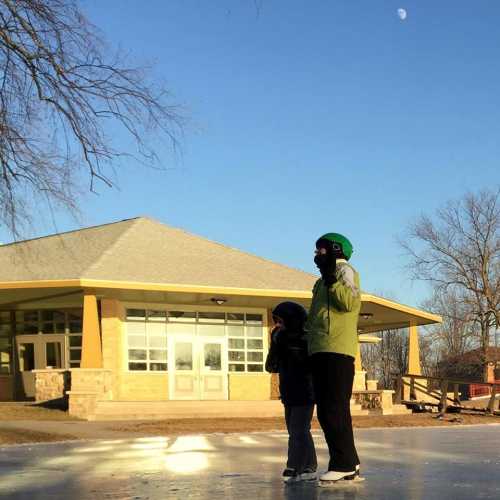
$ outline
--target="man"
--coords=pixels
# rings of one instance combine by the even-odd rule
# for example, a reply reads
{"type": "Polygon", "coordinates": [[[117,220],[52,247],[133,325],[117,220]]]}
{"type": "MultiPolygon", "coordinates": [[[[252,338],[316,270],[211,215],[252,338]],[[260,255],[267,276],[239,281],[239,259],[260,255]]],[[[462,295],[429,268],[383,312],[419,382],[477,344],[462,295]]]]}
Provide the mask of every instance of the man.
{"type": "Polygon", "coordinates": [[[358,346],[357,325],[361,302],[359,275],[348,262],[353,252],[352,243],[344,236],[337,233],[327,233],[316,241],[316,254],[314,260],[321,273],[321,278],[314,284],[312,301],[306,326],[309,353],[311,357],[313,381],[317,407],[317,416],[324,433],[330,455],[328,472],[320,477],[320,485],[326,485],[337,481],[359,479],[359,460],[354,442],[350,409],[350,401],[354,376],[354,364],[358,346]]]}

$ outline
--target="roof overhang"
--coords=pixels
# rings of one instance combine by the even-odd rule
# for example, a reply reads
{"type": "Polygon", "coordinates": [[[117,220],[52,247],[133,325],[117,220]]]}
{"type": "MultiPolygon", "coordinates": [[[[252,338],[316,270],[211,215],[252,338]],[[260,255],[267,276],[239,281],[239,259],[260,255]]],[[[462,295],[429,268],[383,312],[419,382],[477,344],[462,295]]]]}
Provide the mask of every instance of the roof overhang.
{"type": "MultiPolygon", "coordinates": [[[[72,280],[50,280],[7,282],[0,282],[0,308],[43,301],[44,297],[48,300],[54,301],[60,296],[82,293],[86,290],[95,290],[96,295],[115,298],[125,302],[135,302],[204,305],[213,303],[212,299],[216,298],[225,299],[224,307],[243,307],[272,308],[281,300],[293,300],[308,307],[312,296],[311,291],[297,290],[261,289],[175,284],[112,281],[86,279],[74,279],[72,280]]],[[[423,325],[438,323],[442,321],[440,316],[373,295],[363,293],[359,325],[360,333],[365,334],[390,329],[407,328],[410,324],[423,325]]]]}

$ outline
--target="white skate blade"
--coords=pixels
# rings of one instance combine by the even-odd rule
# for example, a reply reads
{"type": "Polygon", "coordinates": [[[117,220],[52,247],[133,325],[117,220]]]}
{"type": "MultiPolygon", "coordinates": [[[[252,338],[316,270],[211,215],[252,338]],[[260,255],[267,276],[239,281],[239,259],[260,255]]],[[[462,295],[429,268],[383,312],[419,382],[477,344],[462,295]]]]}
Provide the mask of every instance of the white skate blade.
{"type": "Polygon", "coordinates": [[[366,481],[364,477],[357,476],[352,479],[342,479],[335,481],[319,480],[319,486],[326,488],[340,488],[353,486],[357,486],[366,481]]]}

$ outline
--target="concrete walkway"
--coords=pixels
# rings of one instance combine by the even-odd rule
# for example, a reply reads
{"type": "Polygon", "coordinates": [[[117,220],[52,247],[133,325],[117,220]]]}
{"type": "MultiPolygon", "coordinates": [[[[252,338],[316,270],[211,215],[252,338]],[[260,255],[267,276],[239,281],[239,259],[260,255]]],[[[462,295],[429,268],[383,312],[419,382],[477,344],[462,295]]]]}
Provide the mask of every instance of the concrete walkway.
{"type": "MultiPolygon", "coordinates": [[[[283,485],[280,478],[285,459],[287,436],[283,433],[255,433],[249,434],[181,436],[176,438],[159,437],[97,440],[90,442],[29,445],[0,448],[0,497],[13,500],[26,499],[145,499],[239,499],[277,500],[358,499],[409,499],[413,500],[436,499],[469,500],[475,498],[500,499],[500,425],[466,427],[360,430],[355,433],[366,482],[332,489],[319,488],[315,484],[283,485]]],[[[325,444],[320,434],[315,432],[320,468],[325,466],[327,457],[325,444]]]]}

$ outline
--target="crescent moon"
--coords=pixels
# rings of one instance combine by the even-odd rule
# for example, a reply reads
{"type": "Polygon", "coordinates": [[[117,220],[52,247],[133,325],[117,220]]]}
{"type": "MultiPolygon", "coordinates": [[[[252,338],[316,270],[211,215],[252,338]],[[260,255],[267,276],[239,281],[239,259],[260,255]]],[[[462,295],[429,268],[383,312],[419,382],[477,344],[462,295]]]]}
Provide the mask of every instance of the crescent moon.
{"type": "Polygon", "coordinates": [[[404,8],[400,8],[396,10],[399,18],[404,21],[407,17],[407,12],[404,8]]]}

